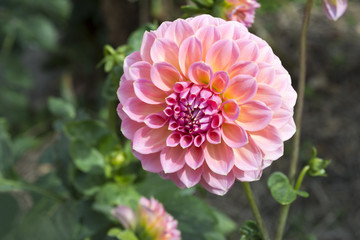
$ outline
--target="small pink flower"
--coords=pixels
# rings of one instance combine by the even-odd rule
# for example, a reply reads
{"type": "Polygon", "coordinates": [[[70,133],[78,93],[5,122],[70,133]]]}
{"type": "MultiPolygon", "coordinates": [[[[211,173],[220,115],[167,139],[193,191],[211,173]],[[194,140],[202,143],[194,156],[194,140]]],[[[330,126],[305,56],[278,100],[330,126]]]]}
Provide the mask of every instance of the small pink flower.
{"type": "Polygon", "coordinates": [[[126,206],[120,206],[116,207],[113,211],[113,215],[120,221],[125,228],[133,230],[135,234],[140,235],[143,239],[162,240],[181,240],[181,234],[177,227],[177,221],[170,215],[166,212],[162,204],[153,198],[147,199],[143,197],[139,200],[138,212],[136,213],[130,208],[126,206]]]}
{"type": "Polygon", "coordinates": [[[260,4],[256,1],[258,0],[225,0],[225,11],[226,19],[229,20],[237,21],[244,24],[247,27],[249,27],[253,24],[255,16],[255,10],[260,7],[260,4]]]}
{"type": "Polygon", "coordinates": [[[221,195],[225,194],[233,184],[235,179],[242,181],[254,181],[259,179],[264,168],[283,155],[283,142],[291,137],[296,130],[292,115],[297,95],[291,85],[291,78],[269,46],[265,41],[248,32],[247,28],[235,21],[225,21],[205,14],[194,18],[162,23],[158,29],[144,34],[140,52],[134,52],[125,59],[124,71],[118,91],[119,100],[118,113],[122,121],[121,129],[124,135],[132,141],[133,153],[141,162],[144,169],[148,171],[158,173],[163,177],[174,181],[179,187],[188,188],[199,183],[210,192],[221,195]]]}
{"type": "Polygon", "coordinates": [[[347,8],[348,2],[347,0],[323,0],[322,2],[324,11],[328,18],[335,21],[339,19],[345,12],[347,8]]]}

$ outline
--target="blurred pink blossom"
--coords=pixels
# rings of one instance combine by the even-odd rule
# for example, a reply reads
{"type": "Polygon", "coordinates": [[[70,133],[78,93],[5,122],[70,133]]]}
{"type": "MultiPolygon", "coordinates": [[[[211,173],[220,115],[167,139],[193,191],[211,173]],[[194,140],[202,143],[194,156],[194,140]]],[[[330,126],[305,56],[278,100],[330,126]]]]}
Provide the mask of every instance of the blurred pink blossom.
{"type": "Polygon", "coordinates": [[[259,179],[264,168],[283,155],[283,141],[288,140],[296,130],[292,115],[297,95],[291,85],[291,78],[279,59],[265,41],[250,33],[244,25],[235,21],[226,21],[205,14],[194,18],[176,20],[162,23],[156,31],[145,32],[140,52],[134,52],[125,59],[123,74],[117,94],[120,101],[117,111],[122,121],[121,129],[124,135],[132,141],[133,153],[141,162],[144,169],[151,172],[159,173],[163,178],[170,179],[180,188],[189,188],[199,183],[210,192],[220,195],[225,194],[233,184],[235,179],[242,181],[254,181],[259,179]]]}
{"type": "Polygon", "coordinates": [[[347,8],[348,2],[347,0],[323,0],[322,2],[324,11],[328,18],[335,21],[339,19],[345,12],[347,8]]]}
{"type": "Polygon", "coordinates": [[[256,1],[258,0],[225,0],[225,12],[226,10],[225,16],[227,20],[230,20],[237,21],[244,24],[246,27],[250,27],[253,24],[255,16],[255,10],[260,7],[260,4],[256,1]]]}
{"type": "Polygon", "coordinates": [[[177,221],[170,215],[166,212],[162,204],[153,198],[148,199],[144,197],[142,197],[139,202],[137,214],[130,208],[126,206],[119,206],[114,209],[113,212],[114,217],[118,219],[125,228],[133,230],[136,234],[138,233],[142,238],[156,240],[181,240],[181,234],[177,227],[177,221]]]}

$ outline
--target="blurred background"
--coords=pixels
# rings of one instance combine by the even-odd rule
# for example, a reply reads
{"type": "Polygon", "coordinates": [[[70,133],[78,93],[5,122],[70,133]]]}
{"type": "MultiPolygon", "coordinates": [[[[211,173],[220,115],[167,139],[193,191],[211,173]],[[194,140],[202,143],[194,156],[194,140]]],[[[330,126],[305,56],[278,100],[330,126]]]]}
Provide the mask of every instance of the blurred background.
{"type": "MultiPolygon", "coordinates": [[[[132,32],[148,23],[156,25],[166,20],[173,20],[182,16],[180,6],[187,4],[184,0],[0,0],[0,118],[6,120],[7,128],[16,147],[16,172],[29,182],[35,181],[42,172],[48,170],[37,161],[51,138],[54,118],[48,109],[48,99],[52,96],[65,98],[79,109],[90,115],[107,115],[107,105],[104,87],[106,75],[100,63],[104,56],[104,45],[108,44],[115,48],[126,43],[132,32]]],[[[310,198],[298,198],[290,211],[290,216],[284,239],[304,239],[345,240],[360,239],[360,123],[360,1],[351,0],[344,16],[336,22],[327,19],[318,0],[315,4],[308,34],[308,69],[306,94],[302,133],[300,168],[310,158],[312,145],[318,149],[318,155],[332,161],[327,171],[329,177],[307,178],[302,188],[310,193],[310,198]]],[[[260,0],[261,8],[257,10],[255,23],[250,30],[268,42],[290,73],[296,89],[298,72],[299,38],[304,0],[260,0]]],[[[291,144],[287,143],[286,155],[267,169],[259,182],[252,184],[260,209],[271,232],[275,227],[279,206],[270,196],[266,181],[270,173],[279,170],[287,173],[291,144]]],[[[236,183],[225,197],[205,195],[206,201],[219,209],[240,225],[252,216],[240,184],[236,183]]],[[[7,207],[16,204],[13,199],[0,192],[0,236],[13,225],[14,214],[7,207]]],[[[22,205],[24,211],[32,205],[30,201],[22,205]]],[[[235,235],[228,239],[239,239],[235,235]]]]}

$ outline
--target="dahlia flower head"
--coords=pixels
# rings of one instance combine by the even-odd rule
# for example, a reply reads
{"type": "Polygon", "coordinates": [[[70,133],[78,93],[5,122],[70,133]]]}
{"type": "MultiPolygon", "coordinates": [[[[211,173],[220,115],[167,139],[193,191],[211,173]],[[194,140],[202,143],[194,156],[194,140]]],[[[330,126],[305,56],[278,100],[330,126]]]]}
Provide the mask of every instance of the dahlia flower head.
{"type": "Polygon", "coordinates": [[[181,233],[177,228],[178,222],[169,214],[165,210],[162,204],[153,198],[148,199],[142,196],[139,201],[138,210],[136,213],[128,206],[119,206],[113,209],[113,216],[123,225],[125,229],[129,229],[133,231],[137,237],[141,240],[181,240],[181,233]]]}
{"type": "Polygon", "coordinates": [[[255,17],[255,10],[260,7],[260,4],[256,1],[258,0],[225,0],[225,16],[227,20],[230,20],[237,21],[243,24],[247,27],[249,27],[253,24],[255,17]]]}
{"type": "Polygon", "coordinates": [[[124,64],[124,71],[117,94],[120,101],[117,110],[122,121],[121,129],[125,137],[131,140],[134,155],[140,160],[145,170],[160,174],[163,178],[170,179],[179,187],[188,188],[200,183],[203,187],[214,194],[223,195],[230,189],[236,179],[240,181],[253,181],[259,179],[264,168],[283,155],[283,142],[291,137],[296,130],[292,115],[297,95],[291,85],[291,77],[267,43],[249,32],[245,26],[235,21],[226,21],[206,15],[201,15],[193,18],[183,19],[162,23],[157,30],[144,33],[140,52],[135,52],[126,57],[124,64]]]}

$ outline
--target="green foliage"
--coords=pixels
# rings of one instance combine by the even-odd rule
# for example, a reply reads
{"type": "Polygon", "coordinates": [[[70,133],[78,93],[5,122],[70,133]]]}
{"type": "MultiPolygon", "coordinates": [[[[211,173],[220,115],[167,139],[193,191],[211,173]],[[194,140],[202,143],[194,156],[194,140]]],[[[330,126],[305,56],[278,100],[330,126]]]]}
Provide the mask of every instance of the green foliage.
{"type": "Polygon", "coordinates": [[[309,175],[312,176],[327,176],[325,168],[330,164],[331,160],[326,160],[317,157],[317,152],[316,148],[313,147],[313,154],[308,164],[310,168],[308,172],[309,175]]]}
{"type": "Polygon", "coordinates": [[[132,231],[128,230],[122,230],[118,228],[112,228],[108,233],[109,236],[117,238],[119,240],[138,240],[138,239],[132,231]]]}
{"type": "Polygon", "coordinates": [[[74,106],[70,103],[60,98],[50,97],[48,100],[48,107],[52,114],[57,117],[66,119],[70,118],[74,118],[76,113],[75,110],[74,106]]]}
{"type": "Polygon", "coordinates": [[[240,231],[242,235],[240,239],[241,240],[262,240],[261,234],[255,221],[248,220],[241,226],[240,231]]]}
{"type": "Polygon", "coordinates": [[[291,203],[296,199],[297,195],[299,195],[303,197],[308,197],[308,193],[302,191],[296,190],[292,187],[287,176],[280,172],[276,172],[272,173],[268,180],[267,184],[274,199],[279,203],[283,205],[286,205],[291,203]]]}

